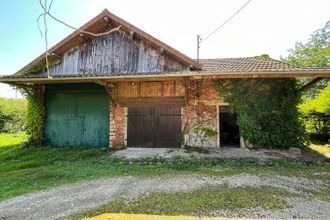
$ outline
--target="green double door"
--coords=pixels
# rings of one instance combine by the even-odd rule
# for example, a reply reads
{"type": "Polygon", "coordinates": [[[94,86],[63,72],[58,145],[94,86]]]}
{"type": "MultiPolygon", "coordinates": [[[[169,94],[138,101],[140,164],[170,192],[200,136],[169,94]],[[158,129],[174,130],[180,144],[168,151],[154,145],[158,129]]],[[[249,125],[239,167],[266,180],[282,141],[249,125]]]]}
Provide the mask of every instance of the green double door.
{"type": "Polygon", "coordinates": [[[57,85],[47,86],[46,95],[46,108],[45,141],[45,146],[64,147],[88,147],[92,148],[101,147],[108,147],[109,133],[109,99],[103,87],[92,84],[87,84],[79,85],[70,84],[66,85],[57,85]]]}

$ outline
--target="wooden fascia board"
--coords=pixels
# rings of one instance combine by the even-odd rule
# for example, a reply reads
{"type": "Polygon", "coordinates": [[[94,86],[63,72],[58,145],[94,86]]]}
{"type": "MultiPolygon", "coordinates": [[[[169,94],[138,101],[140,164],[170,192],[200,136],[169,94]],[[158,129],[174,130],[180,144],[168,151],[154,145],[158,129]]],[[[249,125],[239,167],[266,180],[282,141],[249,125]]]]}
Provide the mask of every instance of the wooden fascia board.
{"type": "Polygon", "coordinates": [[[321,77],[330,78],[330,71],[314,71],[309,72],[305,71],[295,72],[291,71],[285,72],[245,72],[230,73],[208,72],[193,72],[186,71],[182,72],[174,72],[166,74],[157,74],[121,76],[109,76],[81,77],[65,77],[43,78],[0,78],[0,82],[5,83],[36,83],[34,84],[43,83],[67,83],[74,82],[78,83],[83,82],[94,82],[95,80],[116,81],[124,81],[147,80],[172,80],[178,78],[188,77],[192,80],[207,79],[218,79],[241,78],[285,78],[308,77],[321,77]]]}

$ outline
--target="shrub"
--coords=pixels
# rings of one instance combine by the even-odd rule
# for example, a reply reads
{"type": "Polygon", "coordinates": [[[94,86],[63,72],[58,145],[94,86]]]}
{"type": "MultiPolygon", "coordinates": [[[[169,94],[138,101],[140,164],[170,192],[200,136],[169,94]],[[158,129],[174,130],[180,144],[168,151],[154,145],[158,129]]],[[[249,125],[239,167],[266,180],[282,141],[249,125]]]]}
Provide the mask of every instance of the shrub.
{"type": "Polygon", "coordinates": [[[25,126],[24,126],[26,115],[26,111],[27,103],[25,99],[14,99],[0,98],[0,132],[6,132],[11,133],[20,132],[24,131],[25,126]]]}
{"type": "Polygon", "coordinates": [[[328,141],[330,138],[330,83],[327,87],[320,91],[321,92],[315,96],[317,97],[311,98],[305,98],[304,102],[299,107],[300,111],[302,112],[304,121],[307,128],[308,133],[310,134],[311,138],[320,141],[328,141]]]}

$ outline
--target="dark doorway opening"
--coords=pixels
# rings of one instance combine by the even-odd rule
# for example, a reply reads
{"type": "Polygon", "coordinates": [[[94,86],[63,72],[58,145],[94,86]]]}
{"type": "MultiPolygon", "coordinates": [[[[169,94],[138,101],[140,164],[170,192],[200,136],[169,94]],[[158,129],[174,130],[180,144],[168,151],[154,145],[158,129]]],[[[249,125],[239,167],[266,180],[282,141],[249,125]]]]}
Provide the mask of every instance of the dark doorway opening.
{"type": "Polygon", "coordinates": [[[220,124],[219,122],[220,128],[220,146],[239,147],[240,145],[240,141],[239,128],[237,125],[237,114],[230,111],[229,107],[220,107],[219,116],[220,124]]]}

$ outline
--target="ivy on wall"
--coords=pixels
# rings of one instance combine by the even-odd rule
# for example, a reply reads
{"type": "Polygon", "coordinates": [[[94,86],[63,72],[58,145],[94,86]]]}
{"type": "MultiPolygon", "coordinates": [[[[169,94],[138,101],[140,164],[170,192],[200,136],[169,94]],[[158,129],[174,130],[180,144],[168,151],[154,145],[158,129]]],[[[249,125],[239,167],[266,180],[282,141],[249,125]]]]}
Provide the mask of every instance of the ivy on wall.
{"type": "MultiPolygon", "coordinates": [[[[27,111],[26,115],[25,128],[26,132],[29,136],[27,146],[31,146],[36,147],[42,146],[43,140],[43,133],[45,121],[45,110],[44,105],[40,99],[43,94],[40,94],[40,87],[36,85],[32,86],[20,86],[16,85],[16,88],[20,90],[27,100],[27,111]]],[[[46,60],[44,59],[33,66],[27,70],[19,72],[20,75],[36,74],[44,72],[47,70],[46,60]]],[[[49,61],[49,65],[52,65],[52,61],[49,61]]]]}
{"type": "Polygon", "coordinates": [[[30,68],[28,70],[19,72],[18,74],[23,75],[32,74],[36,74],[44,72],[47,70],[46,62],[47,61],[43,60],[39,62],[30,68]]]}
{"type": "Polygon", "coordinates": [[[19,87],[17,86],[20,91],[22,91],[23,95],[27,97],[27,103],[28,101],[26,117],[26,122],[25,126],[26,132],[29,136],[27,146],[38,147],[42,145],[43,139],[43,134],[45,119],[45,109],[40,97],[42,97],[43,96],[42,91],[39,86],[23,87],[19,87]]]}
{"type": "Polygon", "coordinates": [[[296,89],[296,79],[231,79],[229,80],[214,80],[214,86],[230,105],[233,111],[238,114],[238,118],[237,122],[239,127],[241,136],[255,147],[272,148],[280,148],[301,147],[308,144],[308,138],[303,125],[300,119],[297,107],[300,101],[300,96],[296,89]]]}

